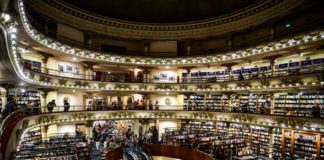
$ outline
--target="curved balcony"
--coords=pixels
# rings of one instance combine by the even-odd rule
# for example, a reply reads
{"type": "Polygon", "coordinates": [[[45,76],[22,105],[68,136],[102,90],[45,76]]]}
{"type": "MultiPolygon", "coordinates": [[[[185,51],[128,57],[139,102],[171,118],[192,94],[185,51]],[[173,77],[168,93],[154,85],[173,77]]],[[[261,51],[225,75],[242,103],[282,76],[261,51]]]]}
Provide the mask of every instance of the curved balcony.
{"type": "Polygon", "coordinates": [[[36,108],[28,108],[20,109],[8,115],[1,123],[1,149],[2,153],[9,152],[11,148],[7,145],[12,136],[12,132],[18,127],[21,127],[22,123],[21,122],[26,120],[29,122],[26,130],[28,130],[37,127],[63,123],[83,123],[87,121],[100,120],[116,120],[139,119],[150,119],[173,120],[193,120],[210,121],[223,122],[238,123],[262,126],[270,126],[280,128],[301,129],[306,131],[319,132],[324,132],[324,127],[321,118],[299,117],[289,115],[285,116],[251,113],[241,113],[225,111],[224,112],[212,111],[197,111],[193,110],[191,111],[169,110],[130,110],[125,106],[120,106],[116,108],[111,108],[117,110],[109,110],[106,108],[94,108],[86,110],[84,106],[71,106],[69,111],[64,111],[64,107],[59,106],[49,113],[46,107],[36,108]],[[294,124],[290,121],[294,118],[294,124]]]}
{"type": "MultiPolygon", "coordinates": [[[[319,63],[321,64],[316,64],[283,69],[278,70],[274,71],[269,70],[261,72],[242,73],[243,77],[240,77],[239,74],[232,73],[230,74],[226,71],[206,72],[206,74],[212,74],[212,76],[205,76],[185,77],[179,78],[179,76],[175,79],[171,81],[165,82],[165,84],[211,84],[236,82],[237,83],[242,82],[253,81],[258,80],[258,81],[275,79],[279,78],[290,78],[302,76],[313,75],[321,74],[324,70],[324,63],[319,63]],[[215,74],[218,72],[222,74],[219,75],[215,74]]],[[[60,72],[62,71],[42,67],[35,70],[33,66],[26,66],[22,65],[23,70],[25,74],[30,76],[31,79],[34,79],[35,75],[37,75],[51,79],[51,77],[55,78],[59,78],[69,80],[92,81],[98,82],[121,83],[135,83],[160,84],[164,82],[155,81],[154,78],[132,78],[120,77],[114,79],[104,75],[96,75],[78,74],[66,72],[60,72]]],[[[21,63],[24,64],[24,62],[21,63]]],[[[250,68],[247,69],[250,70],[250,68]]]]}
{"type": "Polygon", "coordinates": [[[222,55],[209,55],[204,57],[200,56],[196,57],[166,58],[133,57],[129,56],[125,56],[110,54],[105,54],[68,45],[63,44],[60,42],[43,34],[37,30],[30,24],[25,11],[23,2],[20,0],[18,0],[18,6],[21,19],[24,28],[28,35],[34,40],[45,47],[46,47],[65,54],[96,61],[106,62],[119,64],[140,65],[148,65],[152,66],[163,65],[192,65],[210,63],[221,63],[228,62],[240,59],[254,56],[277,51],[297,46],[313,43],[320,41],[324,38],[324,31],[322,30],[313,31],[308,33],[294,36],[290,38],[287,38],[254,47],[221,54],[222,55]]]}
{"type": "Polygon", "coordinates": [[[134,91],[147,92],[198,92],[221,92],[238,91],[261,90],[291,89],[297,87],[313,88],[316,87],[323,86],[322,73],[324,68],[323,64],[313,65],[305,67],[290,69],[286,69],[273,72],[269,71],[264,72],[261,74],[257,75],[257,73],[250,74],[243,74],[244,79],[239,79],[238,74],[231,76],[229,74],[209,77],[207,78],[197,78],[193,77],[177,79],[169,83],[165,83],[157,82],[153,79],[149,78],[137,79],[119,79],[113,80],[105,79],[108,77],[102,76],[93,76],[78,74],[70,74],[62,77],[57,70],[43,69],[37,70],[33,70],[28,67],[20,66],[25,77],[27,77],[35,84],[45,87],[68,88],[78,89],[82,90],[86,89],[106,91],[111,91],[130,92],[134,91]],[[318,77],[319,79],[310,81],[306,78],[313,78],[318,77]],[[288,78],[295,79],[295,81],[289,81],[285,82],[288,78]],[[206,87],[201,87],[202,85],[206,87]]]}
{"type": "Polygon", "coordinates": [[[13,64],[14,69],[18,76],[27,83],[45,87],[68,88],[87,90],[92,89],[90,90],[113,91],[118,91],[127,92],[131,91],[150,92],[197,92],[211,92],[238,91],[259,90],[263,90],[267,89],[271,90],[284,89],[298,87],[312,88],[324,85],[324,83],[319,81],[315,82],[308,82],[292,84],[282,84],[278,83],[262,84],[243,86],[223,86],[221,85],[209,87],[199,88],[197,86],[189,87],[183,87],[179,86],[173,87],[168,87],[148,86],[128,86],[108,85],[111,83],[86,83],[73,81],[67,82],[66,80],[59,78],[54,81],[53,82],[38,78],[39,79],[32,79],[27,75],[23,71],[23,67],[21,63],[21,58],[19,54],[17,49],[16,38],[16,34],[15,23],[11,23],[8,30],[9,37],[7,37],[6,43],[11,64],[13,64]]]}

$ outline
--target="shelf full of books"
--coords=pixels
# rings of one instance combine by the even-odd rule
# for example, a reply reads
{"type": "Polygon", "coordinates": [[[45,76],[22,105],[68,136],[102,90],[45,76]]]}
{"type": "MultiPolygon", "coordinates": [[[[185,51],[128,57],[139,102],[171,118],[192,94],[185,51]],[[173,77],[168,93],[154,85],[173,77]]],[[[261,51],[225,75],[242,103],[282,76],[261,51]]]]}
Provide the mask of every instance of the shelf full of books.
{"type": "Polygon", "coordinates": [[[284,143],[282,146],[283,149],[282,156],[287,159],[289,158],[298,159],[319,159],[322,155],[322,149],[324,145],[322,143],[322,139],[324,143],[324,140],[320,133],[299,131],[287,129],[283,129],[284,137],[283,139],[284,143]]]}
{"type": "Polygon", "coordinates": [[[36,91],[29,91],[21,90],[23,91],[18,91],[16,95],[16,98],[17,108],[24,108],[29,104],[32,102],[35,102],[34,105],[35,103],[40,104],[40,93],[36,91]]]}
{"type": "Polygon", "coordinates": [[[184,104],[186,104],[184,109],[191,110],[197,110],[216,111],[223,111],[228,109],[228,100],[229,100],[228,96],[224,94],[214,95],[209,95],[205,94],[207,95],[196,95],[184,96],[184,104]]]}
{"type": "MultiPolygon", "coordinates": [[[[61,135],[50,136],[48,141],[43,141],[31,143],[29,142],[35,141],[35,137],[29,137],[34,134],[27,134],[27,137],[22,137],[28,140],[22,139],[20,145],[17,151],[16,159],[20,160],[25,159],[23,160],[30,159],[67,159],[76,157],[79,159],[90,159],[90,149],[86,140],[85,135],[71,135],[67,134],[61,135]]],[[[36,133],[41,132],[40,131],[34,132],[36,133]]]]}
{"type": "Polygon", "coordinates": [[[274,114],[279,115],[286,115],[303,116],[308,117],[317,116],[312,113],[312,107],[317,103],[321,109],[322,108],[324,107],[324,92],[307,92],[305,93],[299,92],[297,93],[281,93],[275,94],[275,105],[274,110],[275,108],[274,114]]]}

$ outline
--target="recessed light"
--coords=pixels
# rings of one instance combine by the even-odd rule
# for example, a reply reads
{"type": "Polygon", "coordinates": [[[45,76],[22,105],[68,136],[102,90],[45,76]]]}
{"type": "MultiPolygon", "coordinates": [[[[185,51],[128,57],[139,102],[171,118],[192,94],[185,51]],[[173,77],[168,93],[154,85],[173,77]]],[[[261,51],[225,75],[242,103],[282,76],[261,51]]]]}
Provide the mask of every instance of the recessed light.
{"type": "Polygon", "coordinates": [[[71,60],[76,61],[76,57],[72,57],[74,58],[71,60]]]}

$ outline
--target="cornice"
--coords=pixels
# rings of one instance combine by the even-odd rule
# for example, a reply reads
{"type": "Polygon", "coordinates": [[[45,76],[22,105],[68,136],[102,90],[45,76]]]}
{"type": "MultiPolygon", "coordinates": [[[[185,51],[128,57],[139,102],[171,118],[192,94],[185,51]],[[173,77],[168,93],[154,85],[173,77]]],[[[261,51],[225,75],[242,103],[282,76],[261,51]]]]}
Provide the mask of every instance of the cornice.
{"type": "Polygon", "coordinates": [[[124,21],[105,17],[82,11],[79,9],[74,8],[60,1],[51,0],[35,1],[29,0],[28,5],[33,9],[37,10],[46,15],[61,23],[70,25],[83,30],[90,30],[102,34],[112,36],[135,39],[174,40],[193,38],[201,38],[209,36],[213,36],[222,34],[237,30],[241,30],[250,26],[254,26],[285,13],[302,3],[305,0],[267,0],[260,4],[235,14],[228,15],[200,21],[196,21],[188,23],[153,24],[124,21]]]}
{"type": "Polygon", "coordinates": [[[114,64],[141,65],[157,66],[164,65],[191,65],[195,64],[218,63],[222,63],[248,57],[286,49],[293,47],[318,41],[324,39],[324,30],[317,30],[283,39],[244,49],[230,52],[226,52],[222,54],[218,54],[202,56],[192,57],[183,57],[161,58],[143,57],[115,55],[114,54],[95,52],[97,51],[88,50],[64,44],[43,34],[37,30],[30,24],[25,11],[23,1],[17,0],[19,12],[21,20],[23,27],[28,35],[34,40],[45,47],[49,48],[62,53],[78,57],[97,61],[106,62],[114,64]]]}

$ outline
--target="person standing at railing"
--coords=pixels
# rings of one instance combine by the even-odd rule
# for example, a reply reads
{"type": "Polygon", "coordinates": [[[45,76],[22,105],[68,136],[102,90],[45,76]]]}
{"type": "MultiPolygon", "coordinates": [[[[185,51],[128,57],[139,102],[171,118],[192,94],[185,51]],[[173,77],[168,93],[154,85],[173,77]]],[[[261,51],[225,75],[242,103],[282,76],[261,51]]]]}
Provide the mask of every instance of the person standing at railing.
{"type": "Polygon", "coordinates": [[[155,110],[159,110],[159,104],[158,100],[156,100],[155,105],[155,110]]]}
{"type": "Polygon", "coordinates": [[[86,110],[89,111],[91,110],[92,106],[92,101],[89,101],[87,107],[86,105],[86,110]]]}
{"type": "Polygon", "coordinates": [[[47,104],[47,106],[48,112],[52,112],[54,107],[56,107],[56,104],[54,98],[52,101],[47,104]]]}
{"type": "Polygon", "coordinates": [[[16,104],[13,97],[9,97],[8,99],[8,103],[6,105],[4,110],[2,114],[3,119],[4,118],[9,114],[15,111],[16,105],[16,104]]]}
{"type": "Polygon", "coordinates": [[[26,105],[27,111],[28,114],[32,114],[33,109],[35,106],[35,102],[33,101],[31,101],[26,105]]]}
{"type": "Polygon", "coordinates": [[[153,110],[153,105],[151,100],[149,100],[149,105],[148,103],[149,109],[149,110],[153,110]]]}
{"type": "Polygon", "coordinates": [[[242,72],[240,72],[238,78],[239,82],[240,81],[244,80],[244,76],[243,76],[242,72]]]}
{"type": "Polygon", "coordinates": [[[314,102],[316,103],[312,106],[312,113],[313,117],[319,118],[320,116],[320,111],[321,109],[318,102],[314,102]]]}
{"type": "Polygon", "coordinates": [[[68,101],[66,100],[64,100],[64,107],[63,105],[64,109],[64,112],[68,112],[70,107],[70,105],[68,101]]]}

